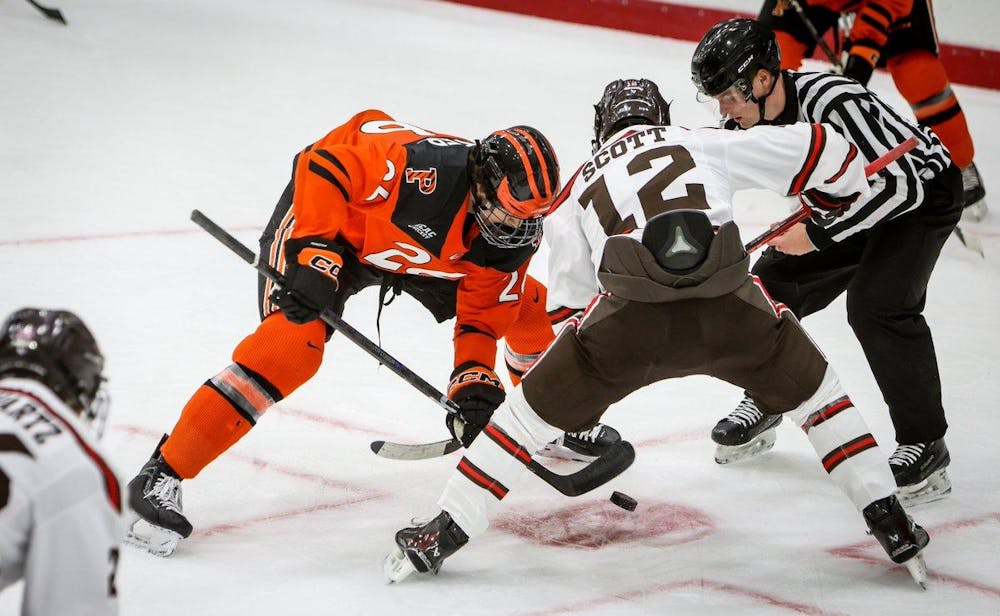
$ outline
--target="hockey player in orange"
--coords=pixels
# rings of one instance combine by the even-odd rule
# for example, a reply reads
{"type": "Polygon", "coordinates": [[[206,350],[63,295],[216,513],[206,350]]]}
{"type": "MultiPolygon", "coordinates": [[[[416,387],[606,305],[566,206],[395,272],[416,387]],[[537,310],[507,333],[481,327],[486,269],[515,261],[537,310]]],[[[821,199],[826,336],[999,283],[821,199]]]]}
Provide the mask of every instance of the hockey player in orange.
{"type": "Polygon", "coordinates": [[[974,144],[963,112],[940,58],[931,0],[766,0],[760,12],[759,21],[774,30],[781,52],[781,68],[798,70],[804,57],[812,56],[817,44],[803,19],[808,19],[821,36],[835,25],[842,14],[854,12],[854,20],[846,39],[846,60],[843,65],[844,74],[866,86],[876,66],[886,68],[900,93],[910,105],[918,123],[932,129],[949,150],[954,164],[962,170],[966,213],[974,220],[981,220],[986,215],[985,192],[981,178],[974,162],[974,144]],[[793,7],[793,1],[798,1],[805,14],[800,16],[793,7]]]}
{"type": "MultiPolygon", "coordinates": [[[[181,510],[180,481],[194,476],[247,433],[266,410],[311,378],[320,366],[325,345],[333,333],[317,315],[326,306],[341,314],[347,300],[365,287],[380,286],[382,301],[405,291],[426,307],[439,322],[455,317],[453,370],[447,396],[459,405],[462,422],[449,415],[448,429],[467,446],[487,422],[506,394],[494,370],[498,339],[506,336],[508,369],[514,383],[554,337],[545,309],[545,288],[525,273],[540,240],[543,219],[560,187],[558,160],[548,140],[533,127],[519,126],[495,132],[481,142],[435,133],[398,121],[378,110],[363,111],[296,155],[291,178],[260,240],[260,254],[288,280],[283,289],[262,278],[259,291],[261,325],[234,349],[233,363],[202,385],[185,406],[172,433],[162,439],[151,458],[129,485],[131,506],[138,516],[127,539],[157,555],[168,556],[193,529],[181,510]]],[[[596,425],[593,430],[563,437],[565,446],[598,453],[606,440],[619,438],[613,429],[596,425]]]]}

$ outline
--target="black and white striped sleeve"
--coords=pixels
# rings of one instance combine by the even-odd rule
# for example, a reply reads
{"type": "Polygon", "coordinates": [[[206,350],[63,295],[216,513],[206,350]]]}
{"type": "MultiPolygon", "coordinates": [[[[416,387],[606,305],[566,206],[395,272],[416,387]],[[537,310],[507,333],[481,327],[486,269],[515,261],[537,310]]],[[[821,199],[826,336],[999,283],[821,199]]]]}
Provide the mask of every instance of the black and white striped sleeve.
{"type": "Polygon", "coordinates": [[[799,106],[799,119],[810,122],[821,122],[831,126],[857,147],[866,162],[870,163],[910,137],[915,136],[919,143],[917,148],[888,166],[873,179],[870,196],[856,203],[832,225],[824,228],[807,222],[810,237],[818,248],[840,241],[854,234],[907,213],[918,207],[924,200],[924,181],[934,176],[951,163],[947,153],[933,133],[904,118],[870,91],[853,81],[838,76],[818,73],[800,73],[795,76],[799,106]]]}

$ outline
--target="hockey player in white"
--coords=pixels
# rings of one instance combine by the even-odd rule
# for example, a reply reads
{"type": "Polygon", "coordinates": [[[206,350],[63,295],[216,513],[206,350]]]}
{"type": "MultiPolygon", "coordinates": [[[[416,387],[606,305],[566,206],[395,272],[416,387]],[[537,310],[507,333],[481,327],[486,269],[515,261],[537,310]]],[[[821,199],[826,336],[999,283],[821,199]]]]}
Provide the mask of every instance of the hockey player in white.
{"type": "Polygon", "coordinates": [[[492,512],[525,472],[531,454],[562,433],[595,424],[609,406],[642,386],[664,379],[691,374],[710,374],[759,394],[766,413],[783,414],[803,428],[834,483],[845,493],[893,561],[906,564],[917,583],[927,583],[921,550],[930,539],[909,517],[893,495],[895,485],[885,457],[828,363],[791,314],[773,302],[748,272],[749,261],[731,217],[731,194],[744,188],[767,188],[783,194],[798,194],[823,225],[837,218],[854,200],[868,196],[869,188],[857,149],[833,131],[816,124],[756,128],[742,133],[669,126],[669,107],[649,80],[619,80],[609,84],[596,108],[594,154],[569,181],[546,228],[550,246],[549,303],[586,311],[571,320],[503,404],[457,466],[438,502],[443,511],[431,520],[398,531],[395,551],[385,559],[384,570],[390,581],[399,581],[414,571],[436,573],[445,559],[487,529],[492,512]]]}
{"type": "Polygon", "coordinates": [[[22,616],[103,616],[119,614],[115,576],[121,538],[124,532],[122,486],[97,445],[106,418],[107,398],[102,389],[103,358],[91,333],[79,318],[67,311],[26,309],[11,314],[0,331],[0,590],[24,578],[22,616]]]}

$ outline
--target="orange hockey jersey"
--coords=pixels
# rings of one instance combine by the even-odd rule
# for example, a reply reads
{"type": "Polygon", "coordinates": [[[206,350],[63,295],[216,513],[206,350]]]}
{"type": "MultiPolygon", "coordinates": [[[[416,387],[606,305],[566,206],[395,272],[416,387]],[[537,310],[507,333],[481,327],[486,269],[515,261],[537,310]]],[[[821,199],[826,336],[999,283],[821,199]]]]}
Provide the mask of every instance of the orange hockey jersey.
{"type": "Polygon", "coordinates": [[[823,7],[836,12],[855,12],[856,16],[849,37],[853,44],[879,51],[886,43],[892,26],[912,12],[913,0],[809,0],[803,3],[812,6],[823,7]]]}
{"type": "Polygon", "coordinates": [[[334,240],[351,250],[362,264],[392,273],[455,280],[458,285],[455,334],[455,366],[471,361],[493,368],[497,342],[517,315],[528,262],[536,247],[503,250],[485,242],[471,212],[468,161],[474,142],[395,121],[383,111],[367,109],[304,150],[296,157],[292,211],[295,219],[291,237],[318,236],[334,240]]]}

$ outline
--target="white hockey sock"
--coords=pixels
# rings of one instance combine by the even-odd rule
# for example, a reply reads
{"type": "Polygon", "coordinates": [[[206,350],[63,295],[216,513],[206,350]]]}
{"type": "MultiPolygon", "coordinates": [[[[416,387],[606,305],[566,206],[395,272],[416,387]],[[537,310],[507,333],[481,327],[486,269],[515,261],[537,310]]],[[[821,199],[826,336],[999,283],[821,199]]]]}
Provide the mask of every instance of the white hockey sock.
{"type": "Polygon", "coordinates": [[[518,387],[509,394],[505,403],[494,414],[490,423],[467,450],[456,470],[449,479],[438,503],[470,538],[482,534],[488,527],[490,518],[504,496],[523,476],[531,454],[560,435],[562,431],[543,421],[530,407],[518,387]]]}
{"type": "Polygon", "coordinates": [[[888,496],[895,491],[896,486],[885,456],[872,435],[870,429],[845,392],[832,368],[828,367],[822,383],[812,397],[787,415],[804,430],[829,476],[850,499],[859,511],[874,501],[888,496]]]}

